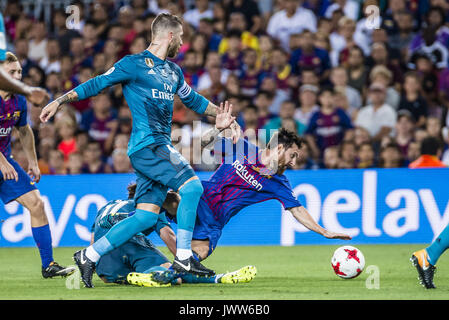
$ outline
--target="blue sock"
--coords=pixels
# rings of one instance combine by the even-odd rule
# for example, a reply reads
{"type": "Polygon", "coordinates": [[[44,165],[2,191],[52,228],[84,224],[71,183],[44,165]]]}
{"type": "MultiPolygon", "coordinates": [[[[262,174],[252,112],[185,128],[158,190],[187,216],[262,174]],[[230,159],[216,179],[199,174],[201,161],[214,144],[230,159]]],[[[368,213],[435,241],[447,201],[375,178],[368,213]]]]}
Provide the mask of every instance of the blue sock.
{"type": "Polygon", "coordinates": [[[32,227],[32,234],[35,242],[39,250],[40,255],[42,264],[42,267],[47,268],[52,261],[53,263],[52,246],[52,242],[50,229],[48,224],[43,226],[37,227],[32,227]]]}
{"type": "Polygon", "coordinates": [[[182,273],[180,277],[184,283],[216,283],[216,280],[217,276],[198,276],[188,273],[182,273]]]}
{"type": "Polygon", "coordinates": [[[439,258],[448,247],[449,249],[449,225],[448,225],[431,244],[430,246],[426,248],[429,258],[429,263],[433,265],[435,265],[439,258]]]}
{"type": "Polygon", "coordinates": [[[178,226],[177,235],[177,249],[191,249],[191,240],[196,218],[196,212],[199,201],[201,196],[203,192],[203,188],[200,180],[196,179],[192,180],[183,186],[179,191],[181,198],[177,211],[177,222],[178,226]]]}
{"type": "Polygon", "coordinates": [[[140,209],[136,209],[136,213],[114,225],[105,235],[94,243],[93,247],[97,253],[101,256],[120,246],[130,239],[138,233],[154,226],[158,220],[158,214],[153,212],[147,211],[140,209]]]}

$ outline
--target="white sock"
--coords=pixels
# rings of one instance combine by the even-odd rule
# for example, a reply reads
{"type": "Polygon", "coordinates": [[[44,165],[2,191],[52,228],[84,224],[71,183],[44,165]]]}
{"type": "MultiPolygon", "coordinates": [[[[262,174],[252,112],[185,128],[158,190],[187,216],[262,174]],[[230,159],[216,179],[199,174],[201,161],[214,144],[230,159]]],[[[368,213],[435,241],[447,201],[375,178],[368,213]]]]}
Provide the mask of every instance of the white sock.
{"type": "Polygon", "coordinates": [[[94,262],[98,262],[101,256],[99,255],[97,251],[96,252],[92,245],[88,247],[87,246],[86,252],[85,254],[87,258],[94,262]]]}
{"type": "Polygon", "coordinates": [[[191,249],[177,249],[176,256],[179,260],[183,260],[187,259],[191,256],[193,255],[191,249]]]}

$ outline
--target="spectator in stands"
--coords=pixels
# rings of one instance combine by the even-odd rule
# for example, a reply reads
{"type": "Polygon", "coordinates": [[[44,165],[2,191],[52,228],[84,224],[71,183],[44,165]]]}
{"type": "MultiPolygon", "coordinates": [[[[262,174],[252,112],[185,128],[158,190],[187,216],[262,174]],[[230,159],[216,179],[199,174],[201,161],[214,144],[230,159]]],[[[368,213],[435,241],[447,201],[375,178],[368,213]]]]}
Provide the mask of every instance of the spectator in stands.
{"type": "Polygon", "coordinates": [[[273,74],[277,82],[277,86],[278,90],[282,90],[288,92],[297,88],[298,86],[298,82],[297,78],[293,75],[291,66],[288,62],[288,54],[285,50],[280,47],[277,47],[272,50],[271,55],[271,66],[269,72],[273,74]]]}
{"type": "Polygon", "coordinates": [[[420,157],[420,143],[416,141],[413,141],[409,144],[407,158],[407,163],[409,164],[414,161],[420,157]]]}
{"type": "Polygon", "coordinates": [[[94,174],[99,173],[111,173],[112,171],[109,165],[103,162],[102,157],[102,151],[101,146],[99,142],[94,140],[90,140],[87,145],[83,152],[83,156],[84,164],[82,168],[82,173],[94,174]]]}
{"type": "Polygon", "coordinates": [[[357,160],[357,149],[355,144],[353,141],[347,140],[349,141],[343,141],[339,146],[339,155],[340,161],[338,167],[343,169],[347,169],[356,168],[357,166],[356,162],[357,160]]]}
{"type": "Polygon", "coordinates": [[[269,109],[274,97],[271,93],[264,91],[259,91],[256,96],[254,100],[254,103],[258,110],[258,128],[262,128],[269,120],[275,117],[275,115],[271,113],[270,113],[269,109]]]}
{"type": "Polygon", "coordinates": [[[50,150],[48,160],[49,174],[58,175],[63,175],[67,173],[65,167],[64,160],[64,156],[61,151],[57,150],[50,150]]]}
{"type": "Polygon", "coordinates": [[[290,99],[290,91],[282,90],[277,90],[277,82],[275,77],[273,74],[263,73],[260,88],[261,91],[265,91],[269,93],[273,96],[273,100],[272,100],[269,108],[269,112],[273,114],[279,114],[281,104],[285,101],[290,99]]]}
{"type": "Polygon", "coordinates": [[[283,9],[273,14],[268,23],[267,28],[267,33],[272,37],[278,40],[283,48],[287,51],[289,48],[289,39],[291,34],[300,33],[305,29],[307,29],[316,33],[317,25],[316,17],[312,11],[299,5],[300,1],[298,0],[283,0],[283,9]]]}
{"type": "Polygon", "coordinates": [[[129,158],[127,154],[127,149],[125,148],[121,148],[113,150],[111,158],[112,158],[112,172],[115,173],[128,173],[133,172],[133,171],[129,158]]]}
{"type": "Polygon", "coordinates": [[[85,23],[82,30],[82,36],[86,53],[91,56],[95,55],[100,52],[102,52],[104,45],[104,40],[101,40],[98,36],[95,23],[91,20],[85,23]]]}
{"type": "Polygon", "coordinates": [[[407,110],[403,109],[398,112],[396,125],[395,126],[395,131],[394,142],[397,144],[401,151],[403,158],[407,158],[408,154],[408,149],[410,144],[413,140],[413,134],[415,126],[415,122],[414,118],[411,113],[407,110]]]}
{"type": "Polygon", "coordinates": [[[250,48],[246,48],[243,52],[243,59],[242,70],[241,68],[239,79],[241,94],[245,96],[252,97],[256,95],[259,87],[260,87],[263,75],[263,74],[257,64],[257,58],[258,58],[256,50],[250,48]]]}
{"type": "Polygon", "coordinates": [[[300,87],[299,97],[299,101],[300,105],[295,112],[294,118],[301,123],[307,127],[309,125],[312,115],[320,109],[319,105],[317,103],[317,99],[319,88],[313,85],[305,84],[300,87]]]}
{"type": "Polygon", "coordinates": [[[48,39],[46,46],[46,56],[45,56],[40,60],[39,65],[45,72],[47,74],[54,72],[58,73],[61,71],[60,50],[59,44],[57,40],[55,39],[48,39]]]}
{"type": "Polygon", "coordinates": [[[309,30],[304,30],[300,35],[300,47],[292,52],[290,58],[289,62],[292,68],[292,72],[296,75],[300,75],[302,69],[306,68],[309,69],[313,69],[323,80],[328,78],[331,64],[328,52],[326,50],[315,47],[315,35],[309,30]]]}
{"type": "Polygon", "coordinates": [[[221,34],[217,33],[214,29],[214,21],[211,17],[211,19],[207,18],[202,18],[199,22],[198,32],[205,35],[207,37],[208,41],[208,49],[215,52],[218,51],[220,43],[222,39],[223,38],[221,34]]]}
{"type": "Polygon", "coordinates": [[[382,168],[398,168],[403,166],[403,160],[401,152],[397,144],[393,143],[388,143],[381,149],[380,154],[379,166],[382,168]]]}
{"type": "Polygon", "coordinates": [[[365,97],[365,88],[368,81],[369,73],[368,67],[365,64],[365,59],[363,51],[359,47],[355,46],[349,50],[348,55],[347,63],[342,66],[347,66],[348,74],[348,85],[358,90],[362,97],[365,97]]]}
{"type": "Polygon", "coordinates": [[[227,11],[229,18],[234,13],[241,13],[244,17],[247,28],[252,34],[256,34],[260,32],[262,27],[262,23],[261,14],[259,9],[259,5],[258,1],[250,0],[230,0],[228,6],[227,11]]]}
{"type": "Polygon", "coordinates": [[[46,26],[44,21],[36,21],[30,31],[31,33],[31,39],[29,42],[29,46],[28,57],[38,63],[47,55],[46,49],[48,41],[46,37],[47,35],[46,26]]]}
{"type": "Polygon", "coordinates": [[[312,154],[315,159],[319,159],[322,155],[323,151],[328,147],[340,144],[344,136],[345,131],[353,128],[350,118],[343,110],[334,105],[333,96],[334,94],[332,89],[328,88],[324,88],[319,95],[320,109],[313,114],[307,127],[306,133],[306,138],[311,148],[312,154]]]}
{"type": "Polygon", "coordinates": [[[443,141],[442,132],[441,121],[438,117],[434,116],[429,116],[427,119],[425,127],[427,132],[429,136],[434,137],[440,140],[441,141],[443,141]]]}
{"type": "MultiPolygon", "coordinates": [[[[449,44],[449,28],[445,25],[446,19],[446,13],[444,9],[438,6],[433,6],[429,8],[426,14],[425,21],[427,26],[435,30],[435,41],[447,48],[449,44]]],[[[425,46],[425,32],[419,33],[415,36],[410,44],[410,51],[420,50],[418,48],[425,46]]]]}
{"type": "Polygon", "coordinates": [[[235,29],[229,31],[226,38],[222,41],[227,40],[227,49],[223,55],[221,59],[221,68],[231,71],[229,72],[234,72],[238,73],[241,69],[242,65],[243,54],[241,51],[241,32],[235,29]]]}
{"type": "Polygon", "coordinates": [[[422,55],[427,55],[437,69],[443,69],[448,67],[448,60],[449,54],[447,46],[438,41],[437,36],[437,31],[438,29],[434,26],[429,26],[421,31],[421,35],[423,40],[420,44],[415,47],[413,41],[409,50],[409,60],[408,67],[413,70],[416,66],[416,58],[422,55]]]}
{"type": "Polygon", "coordinates": [[[60,118],[56,120],[56,128],[61,141],[58,145],[58,150],[61,151],[64,156],[64,161],[67,162],[70,154],[78,150],[76,143],[75,135],[76,129],[76,123],[69,118],[60,118]]]}
{"type": "Polygon", "coordinates": [[[375,167],[375,152],[372,144],[368,142],[365,142],[358,146],[357,151],[357,160],[358,158],[357,168],[365,169],[366,168],[371,168],[375,167]]]}
{"type": "Polygon", "coordinates": [[[399,103],[398,110],[406,110],[411,113],[417,126],[421,127],[425,124],[428,113],[427,104],[425,99],[421,94],[421,81],[419,76],[416,72],[410,71],[404,75],[404,79],[403,92],[399,103]]]}
{"type": "Polygon", "coordinates": [[[89,133],[90,138],[100,143],[106,152],[110,151],[111,145],[117,128],[116,113],[112,107],[110,99],[108,95],[104,93],[101,93],[92,99],[93,104],[92,109],[85,111],[82,115],[81,124],[81,128],[89,133]]]}
{"type": "Polygon", "coordinates": [[[389,82],[385,85],[391,86],[395,88],[401,86],[403,79],[403,77],[400,65],[397,64],[397,60],[393,58],[392,49],[388,47],[387,43],[379,41],[373,43],[371,47],[371,54],[368,58],[367,64],[373,69],[382,66],[387,69],[390,73],[389,78],[389,82]]]}
{"type": "Polygon", "coordinates": [[[331,71],[330,76],[330,80],[333,86],[335,91],[341,89],[345,94],[347,98],[349,106],[349,110],[345,110],[348,114],[352,114],[355,111],[361,108],[362,104],[361,94],[355,89],[347,84],[348,79],[345,67],[337,66],[339,67],[334,67],[331,71]]]}
{"type": "Polygon", "coordinates": [[[345,16],[338,21],[338,29],[331,34],[329,38],[330,40],[332,51],[330,52],[330,56],[331,62],[333,67],[337,66],[341,63],[345,63],[348,61],[349,55],[350,50],[356,46],[362,49],[364,55],[368,54],[370,48],[363,48],[364,43],[354,37],[355,31],[355,21],[345,16]]]}
{"type": "Polygon", "coordinates": [[[433,168],[448,167],[444,163],[440,161],[440,159],[442,152],[442,145],[440,140],[434,137],[429,137],[425,138],[421,143],[420,152],[420,157],[411,163],[410,162],[409,168],[413,169],[420,168],[433,168]]]}
{"type": "Polygon", "coordinates": [[[253,105],[249,105],[242,111],[242,115],[244,123],[243,124],[242,129],[245,133],[248,130],[252,130],[256,133],[258,129],[261,129],[257,126],[259,125],[258,118],[258,111],[257,107],[253,105]]]}
{"type": "Polygon", "coordinates": [[[439,114],[438,87],[438,72],[435,67],[431,59],[428,55],[424,54],[418,54],[416,57],[416,71],[420,76],[421,83],[422,87],[422,94],[427,103],[428,109],[428,114],[439,114]]]}
{"type": "Polygon", "coordinates": [[[193,26],[196,30],[199,26],[200,22],[201,19],[206,18],[213,18],[213,12],[209,7],[209,1],[205,0],[195,0],[195,7],[191,9],[186,11],[183,16],[183,19],[193,26]]]}
{"type": "Polygon", "coordinates": [[[337,146],[329,146],[324,150],[323,155],[323,168],[328,169],[338,169],[339,167],[340,160],[339,153],[339,147],[337,146]]]}
{"type": "Polygon", "coordinates": [[[280,109],[279,116],[272,119],[267,122],[263,128],[267,131],[266,140],[267,144],[271,137],[269,134],[270,130],[276,130],[280,129],[283,125],[283,121],[290,120],[293,122],[293,128],[294,128],[293,132],[296,132],[299,136],[303,135],[307,128],[304,124],[294,119],[295,109],[296,109],[296,105],[294,101],[289,100],[283,102],[280,109]]]}
{"type": "Polygon", "coordinates": [[[372,144],[371,137],[368,131],[365,128],[358,126],[354,128],[354,136],[353,138],[355,143],[357,147],[361,147],[359,146],[364,143],[368,143],[372,144]]]}
{"type": "Polygon", "coordinates": [[[385,103],[386,93],[386,88],[384,84],[379,82],[374,82],[369,89],[369,97],[371,101],[371,104],[364,107],[358,112],[354,125],[362,127],[367,130],[374,141],[379,142],[385,136],[390,134],[396,123],[396,112],[392,107],[385,103]]]}
{"type": "MultiPolygon", "coordinates": [[[[377,65],[371,70],[370,75],[370,79],[371,83],[377,82],[383,84],[386,88],[386,92],[385,103],[397,110],[400,100],[400,95],[397,91],[392,85],[393,77],[392,73],[386,66],[382,65],[377,65]]],[[[370,97],[368,97],[367,104],[371,104],[370,97]]]]}
{"type": "Polygon", "coordinates": [[[395,21],[397,25],[397,32],[389,35],[388,41],[388,45],[392,48],[400,51],[401,59],[405,59],[408,55],[408,49],[412,40],[414,39],[415,35],[413,23],[413,15],[409,11],[405,10],[401,10],[396,13],[395,17],[395,21]]]}
{"type": "Polygon", "coordinates": [[[69,154],[67,164],[67,174],[73,175],[82,173],[83,162],[83,158],[82,153],[76,151],[69,154]]]}
{"type": "Polygon", "coordinates": [[[343,11],[344,15],[355,21],[359,18],[359,15],[360,5],[358,1],[350,0],[333,0],[331,5],[327,8],[324,14],[325,17],[329,19],[331,18],[334,11],[339,9],[343,11]]]}
{"type": "Polygon", "coordinates": [[[319,169],[320,167],[318,163],[311,157],[311,153],[309,144],[305,140],[302,147],[301,148],[301,154],[298,158],[296,164],[293,169],[297,170],[299,169],[310,170],[319,169]]]}

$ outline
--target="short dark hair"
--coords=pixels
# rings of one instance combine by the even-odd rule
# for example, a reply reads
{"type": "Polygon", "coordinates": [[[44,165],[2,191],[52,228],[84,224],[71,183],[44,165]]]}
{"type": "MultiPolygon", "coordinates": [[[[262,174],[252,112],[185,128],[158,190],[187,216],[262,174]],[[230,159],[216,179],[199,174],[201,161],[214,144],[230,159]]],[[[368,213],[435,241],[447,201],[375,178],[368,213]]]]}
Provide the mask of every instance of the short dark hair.
{"type": "MultiPolygon", "coordinates": [[[[297,134],[284,128],[280,128],[275,135],[277,135],[277,145],[282,144],[286,150],[290,148],[295,144],[300,149],[305,142],[305,140],[297,135],[297,134]]],[[[273,140],[274,134],[272,138],[269,142],[267,146],[268,150],[273,148],[277,146],[273,144],[273,140]]]]}
{"type": "Polygon", "coordinates": [[[240,40],[242,32],[240,30],[236,29],[232,29],[230,30],[229,30],[226,36],[228,39],[231,38],[239,38],[240,40]]]}
{"type": "Polygon", "coordinates": [[[421,145],[420,151],[421,155],[431,155],[436,156],[438,152],[438,151],[442,149],[442,145],[441,141],[437,138],[433,137],[427,137],[422,140],[421,145]]]}
{"type": "Polygon", "coordinates": [[[153,36],[158,33],[162,30],[171,30],[178,26],[182,26],[182,21],[178,16],[167,13],[160,13],[160,14],[156,16],[151,25],[152,34],[153,36]]]}
{"type": "Polygon", "coordinates": [[[127,188],[128,194],[128,199],[133,199],[135,195],[136,191],[137,185],[136,183],[133,183],[129,184],[127,188]]]}

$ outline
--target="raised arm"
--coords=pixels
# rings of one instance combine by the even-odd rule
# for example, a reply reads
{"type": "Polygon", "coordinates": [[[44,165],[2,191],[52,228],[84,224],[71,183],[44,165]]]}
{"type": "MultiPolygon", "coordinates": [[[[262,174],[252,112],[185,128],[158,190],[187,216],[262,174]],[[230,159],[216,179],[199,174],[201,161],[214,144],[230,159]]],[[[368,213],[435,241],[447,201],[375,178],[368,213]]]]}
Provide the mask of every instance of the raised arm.
{"type": "Polygon", "coordinates": [[[40,118],[42,122],[47,122],[59,109],[63,104],[79,100],[83,100],[96,95],[106,88],[119,83],[123,83],[134,79],[135,73],[131,72],[136,68],[129,62],[127,56],[119,61],[111,68],[103,74],[95,77],[78,86],[57,99],[50,103],[41,111],[40,118]]]}
{"type": "Polygon", "coordinates": [[[333,239],[350,240],[351,238],[350,236],[345,234],[332,232],[325,229],[315,222],[315,220],[311,217],[306,208],[302,207],[298,207],[290,208],[289,210],[297,221],[304,225],[308,229],[317,233],[329,239],[333,239]]]}
{"type": "Polygon", "coordinates": [[[201,138],[201,143],[202,149],[208,145],[224,130],[231,127],[235,121],[235,117],[231,115],[233,106],[226,101],[225,100],[225,104],[221,103],[219,108],[214,105],[215,118],[216,116],[215,122],[215,126],[204,133],[201,138]]]}
{"type": "Polygon", "coordinates": [[[44,89],[36,87],[31,87],[20,81],[13,78],[7,73],[2,69],[0,69],[0,90],[2,90],[13,93],[24,95],[32,104],[37,105],[41,105],[47,101],[48,101],[49,97],[48,93],[44,89]]]}
{"type": "Polygon", "coordinates": [[[40,115],[40,120],[45,123],[46,122],[53,117],[63,104],[78,100],[78,94],[73,89],[62,96],[53,101],[43,108],[40,115]]]}

